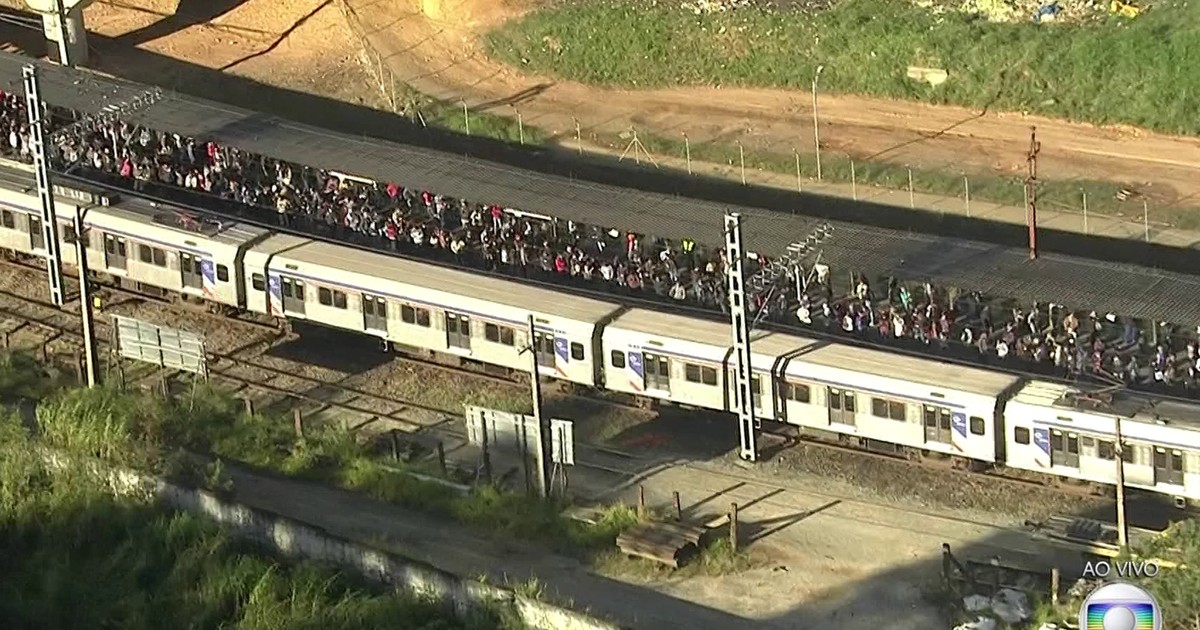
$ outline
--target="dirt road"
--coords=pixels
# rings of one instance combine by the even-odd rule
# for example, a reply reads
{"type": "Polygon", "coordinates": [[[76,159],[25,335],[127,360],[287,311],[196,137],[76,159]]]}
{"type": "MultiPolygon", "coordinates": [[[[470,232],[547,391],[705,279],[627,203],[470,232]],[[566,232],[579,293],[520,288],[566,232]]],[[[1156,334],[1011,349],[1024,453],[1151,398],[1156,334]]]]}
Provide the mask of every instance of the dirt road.
{"type": "MultiPolygon", "coordinates": [[[[566,138],[573,137],[576,118],[587,132],[619,133],[633,126],[660,136],[679,138],[684,132],[693,143],[717,140],[732,146],[739,139],[749,152],[765,148],[787,156],[792,150],[813,151],[811,96],[808,91],[699,88],[634,91],[602,89],[528,74],[486,58],[480,36],[533,6],[537,0],[347,0],[363,23],[373,44],[383,49],[396,77],[425,93],[511,117],[518,106],[526,123],[548,129],[566,138]]],[[[877,158],[915,167],[938,168],[967,173],[993,172],[1008,175],[1023,173],[1031,125],[1037,125],[1041,146],[1040,176],[1055,180],[1075,179],[1112,180],[1149,195],[1157,204],[1192,204],[1200,190],[1200,140],[1159,135],[1130,128],[1103,128],[1012,113],[996,113],[821,93],[819,102],[822,150],[851,154],[856,159],[877,158]]]]}

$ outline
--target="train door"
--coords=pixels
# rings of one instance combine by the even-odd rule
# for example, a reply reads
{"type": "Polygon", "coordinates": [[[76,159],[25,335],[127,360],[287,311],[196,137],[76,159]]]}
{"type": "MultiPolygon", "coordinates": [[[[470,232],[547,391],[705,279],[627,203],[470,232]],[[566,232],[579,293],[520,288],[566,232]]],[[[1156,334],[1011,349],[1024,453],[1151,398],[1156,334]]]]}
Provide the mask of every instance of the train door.
{"type": "Polygon", "coordinates": [[[856,426],[856,401],[854,392],[830,386],[827,390],[827,395],[830,423],[835,423],[856,426]]]}
{"type": "Polygon", "coordinates": [[[42,223],[40,218],[29,214],[28,219],[28,228],[32,249],[45,249],[45,236],[42,229],[42,223]]]}
{"type": "Polygon", "coordinates": [[[447,342],[449,347],[465,350],[471,350],[471,337],[470,318],[465,315],[447,311],[444,322],[447,333],[447,342]]]}
{"type": "Polygon", "coordinates": [[[282,277],[282,288],[281,292],[282,296],[282,305],[285,313],[289,312],[304,315],[305,313],[305,286],[302,281],[287,277],[282,277]]]}
{"type": "Polygon", "coordinates": [[[923,421],[925,433],[925,441],[947,444],[952,444],[952,414],[948,409],[926,405],[923,408],[923,421]]]}
{"type": "Polygon", "coordinates": [[[387,303],[384,297],[378,297],[364,293],[362,296],[362,310],[364,321],[364,327],[366,330],[386,333],[388,329],[387,320],[387,303]]]}
{"type": "Polygon", "coordinates": [[[1051,465],[1079,468],[1079,439],[1076,433],[1067,433],[1057,430],[1051,430],[1050,435],[1051,465]]]}
{"type": "Polygon", "coordinates": [[[104,239],[105,265],[109,268],[119,269],[123,270],[127,268],[127,243],[125,239],[105,232],[104,239]]]}
{"type": "Polygon", "coordinates": [[[533,344],[537,363],[539,367],[549,368],[553,369],[556,365],[555,358],[554,337],[553,333],[543,332],[535,332],[535,337],[533,344]]]}
{"type": "Polygon", "coordinates": [[[183,287],[193,289],[202,290],[204,286],[202,264],[201,258],[193,254],[181,252],[179,254],[181,279],[183,287]]]}
{"type": "Polygon", "coordinates": [[[1155,484],[1162,483],[1183,486],[1184,482],[1184,461],[1182,452],[1177,450],[1154,447],[1154,464],[1155,484]]]}
{"type": "Polygon", "coordinates": [[[656,390],[670,393],[671,389],[670,382],[670,360],[666,357],[649,353],[643,353],[645,378],[645,386],[647,390],[656,390]]]}

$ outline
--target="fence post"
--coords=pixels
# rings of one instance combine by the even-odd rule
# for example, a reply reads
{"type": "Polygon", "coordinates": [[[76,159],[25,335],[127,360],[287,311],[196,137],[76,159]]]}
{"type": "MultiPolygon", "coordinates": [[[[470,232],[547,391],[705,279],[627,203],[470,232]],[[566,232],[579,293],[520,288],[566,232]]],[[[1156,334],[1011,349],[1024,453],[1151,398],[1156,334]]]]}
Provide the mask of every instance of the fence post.
{"type": "Polygon", "coordinates": [[[74,356],[75,362],[74,360],[77,381],[80,385],[84,384],[84,372],[82,355],[82,351],[76,351],[74,356]]]}
{"type": "Polygon", "coordinates": [[[1143,201],[1144,225],[1145,242],[1150,243],[1150,237],[1148,217],[1148,205],[1146,201],[1143,201]]]}
{"type": "Polygon", "coordinates": [[[692,170],[690,154],[690,141],[688,137],[686,132],[682,132],[683,137],[685,145],[685,158],[688,175],[692,175],[692,170]]]}
{"type": "Polygon", "coordinates": [[[637,509],[637,516],[639,520],[644,520],[645,516],[645,489],[643,484],[639,484],[638,488],[637,509]]]}
{"type": "Polygon", "coordinates": [[[582,155],[583,151],[581,136],[581,126],[577,118],[573,117],[578,154],[582,155]]]}
{"type": "Polygon", "coordinates": [[[254,415],[254,404],[252,399],[248,397],[243,398],[244,406],[245,411],[247,415],[254,415]]]}
{"type": "Polygon", "coordinates": [[[1083,225],[1085,235],[1088,235],[1089,231],[1088,216],[1088,212],[1087,195],[1085,191],[1082,195],[1083,225]]]}
{"type": "Polygon", "coordinates": [[[444,444],[440,439],[437,444],[437,454],[439,465],[439,469],[443,477],[448,477],[448,475],[444,445],[444,444]]]}
{"type": "Polygon", "coordinates": [[[675,521],[682,521],[681,498],[680,493],[677,491],[673,491],[673,502],[675,513],[675,521]]]}
{"type": "Polygon", "coordinates": [[[969,179],[965,174],[963,178],[964,186],[964,203],[965,207],[966,215],[969,219],[971,217],[970,200],[970,196],[969,179]]]}
{"type": "Polygon", "coordinates": [[[469,119],[469,114],[468,107],[464,99],[460,100],[464,116],[465,133],[469,136],[471,135],[469,119]]]}
{"type": "Polygon", "coordinates": [[[795,164],[797,187],[797,191],[802,193],[802,181],[801,172],[800,157],[797,148],[793,146],[793,151],[795,164]]]}
{"type": "Polygon", "coordinates": [[[514,106],[513,108],[516,113],[518,125],[519,139],[519,143],[524,146],[525,142],[523,128],[523,118],[521,112],[514,106]]]}
{"type": "Polygon", "coordinates": [[[913,179],[912,170],[910,167],[907,172],[908,176],[908,187],[910,199],[910,208],[915,208],[915,203],[913,185],[913,179]]]}
{"type": "Polygon", "coordinates": [[[737,553],[739,544],[738,535],[738,508],[737,503],[730,503],[729,522],[729,536],[732,552],[737,553]]]}
{"type": "Polygon", "coordinates": [[[857,201],[858,197],[857,192],[856,171],[855,162],[852,160],[850,160],[850,165],[852,185],[852,194],[853,200],[857,201]]]}
{"type": "Polygon", "coordinates": [[[1051,603],[1054,607],[1058,605],[1060,584],[1060,571],[1058,567],[1053,567],[1051,573],[1051,594],[1050,592],[1051,599],[1051,603]]]}
{"type": "Polygon", "coordinates": [[[298,406],[293,409],[293,422],[295,434],[298,439],[303,440],[304,438],[303,416],[302,411],[298,406]]]}
{"type": "Polygon", "coordinates": [[[739,151],[739,155],[741,178],[741,182],[744,187],[746,184],[745,161],[744,158],[744,147],[741,141],[739,139],[737,143],[739,151]]]}

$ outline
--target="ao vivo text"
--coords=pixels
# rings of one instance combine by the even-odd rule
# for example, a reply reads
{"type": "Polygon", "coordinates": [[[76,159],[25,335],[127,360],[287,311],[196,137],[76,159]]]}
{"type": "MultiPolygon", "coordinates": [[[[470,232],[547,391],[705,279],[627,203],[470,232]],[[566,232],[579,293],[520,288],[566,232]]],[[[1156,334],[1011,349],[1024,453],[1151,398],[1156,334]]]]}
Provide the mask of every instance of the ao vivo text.
{"type": "Polygon", "coordinates": [[[1095,560],[1086,562],[1083,570],[1082,577],[1087,578],[1116,578],[1121,579],[1144,578],[1150,578],[1158,575],[1160,568],[1156,562],[1144,560],[1095,560]]]}

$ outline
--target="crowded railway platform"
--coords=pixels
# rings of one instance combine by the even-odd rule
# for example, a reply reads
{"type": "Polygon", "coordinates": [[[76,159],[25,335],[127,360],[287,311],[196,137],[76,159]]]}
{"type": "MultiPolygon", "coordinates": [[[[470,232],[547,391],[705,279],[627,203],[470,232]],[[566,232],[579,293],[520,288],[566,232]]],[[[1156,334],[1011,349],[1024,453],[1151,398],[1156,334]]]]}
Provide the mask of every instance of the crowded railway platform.
{"type": "MultiPolygon", "coordinates": [[[[436,258],[469,267],[659,301],[683,308],[726,309],[726,260],[723,249],[683,238],[668,240],[617,227],[577,222],[506,206],[493,199],[466,200],[423,189],[418,182],[384,182],[267,157],[224,144],[120,121],[80,118],[75,111],[52,107],[49,154],[54,170],[88,179],[99,179],[151,196],[184,194],[204,208],[230,209],[285,228],[415,256],[436,258]]],[[[1022,305],[964,287],[939,286],[932,281],[914,281],[807,261],[766,282],[750,296],[757,318],[773,323],[811,327],[885,343],[919,347],[1070,377],[1085,377],[1189,394],[1200,384],[1200,346],[1189,328],[1151,323],[1115,313],[1076,310],[1073,306],[1038,302],[1022,305]]],[[[5,93],[0,118],[3,153],[10,159],[32,162],[23,95],[5,93]]],[[[769,257],[757,255],[750,260],[748,274],[767,273],[769,257]]]]}

